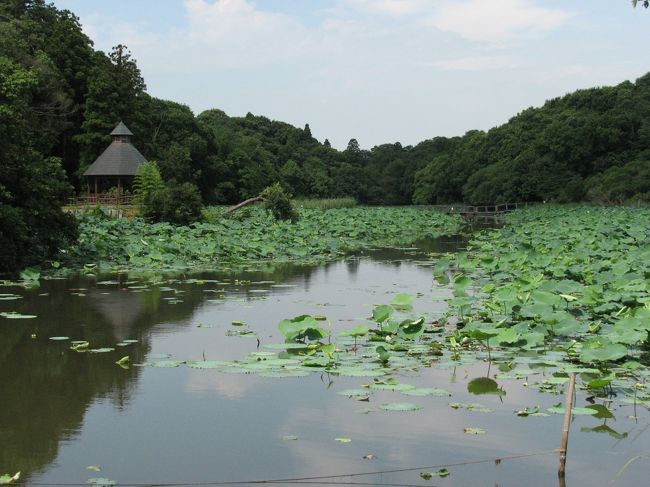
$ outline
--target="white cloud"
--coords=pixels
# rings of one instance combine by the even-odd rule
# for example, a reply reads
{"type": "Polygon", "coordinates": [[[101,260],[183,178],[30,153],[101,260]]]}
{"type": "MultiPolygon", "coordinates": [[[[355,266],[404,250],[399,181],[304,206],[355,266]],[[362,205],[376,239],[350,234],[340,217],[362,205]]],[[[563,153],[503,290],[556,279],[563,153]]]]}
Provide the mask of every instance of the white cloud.
{"type": "Polygon", "coordinates": [[[349,7],[393,16],[401,16],[420,12],[427,7],[428,2],[425,0],[344,0],[343,4],[349,7]]]}
{"type": "Polygon", "coordinates": [[[469,71],[493,69],[515,68],[520,65],[507,56],[468,56],[451,59],[437,60],[429,64],[442,70],[455,71],[469,71]]]}
{"type": "Polygon", "coordinates": [[[498,43],[510,41],[519,36],[535,36],[559,27],[563,24],[573,15],[569,12],[557,9],[550,9],[538,6],[532,0],[478,0],[460,1],[455,0],[447,2],[436,10],[429,23],[437,28],[445,31],[454,32],[471,41],[498,43]]]}
{"type": "Polygon", "coordinates": [[[288,15],[258,10],[249,0],[185,0],[185,6],[188,23],[187,29],[177,35],[176,42],[188,51],[198,49],[203,55],[215,58],[217,63],[230,66],[263,65],[285,58],[291,58],[296,54],[304,51],[303,45],[307,37],[303,27],[296,19],[288,15]]]}

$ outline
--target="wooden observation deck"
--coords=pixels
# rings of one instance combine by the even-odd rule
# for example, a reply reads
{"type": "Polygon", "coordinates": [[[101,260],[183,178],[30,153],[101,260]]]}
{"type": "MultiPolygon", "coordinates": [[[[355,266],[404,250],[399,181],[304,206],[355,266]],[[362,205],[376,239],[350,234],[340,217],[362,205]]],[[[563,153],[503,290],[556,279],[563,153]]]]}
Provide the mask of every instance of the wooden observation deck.
{"type": "Polygon", "coordinates": [[[533,205],[530,203],[506,203],[495,205],[465,205],[461,204],[439,205],[435,205],[432,207],[446,214],[460,215],[473,222],[480,223],[488,223],[498,221],[506,214],[521,208],[525,208],[533,205]]]}

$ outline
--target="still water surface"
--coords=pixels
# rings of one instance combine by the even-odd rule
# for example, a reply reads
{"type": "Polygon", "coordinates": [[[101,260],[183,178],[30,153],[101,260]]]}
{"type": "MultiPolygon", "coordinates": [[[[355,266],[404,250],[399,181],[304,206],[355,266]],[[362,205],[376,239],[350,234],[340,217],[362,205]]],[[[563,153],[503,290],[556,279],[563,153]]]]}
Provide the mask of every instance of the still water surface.
{"type": "MultiPolygon", "coordinates": [[[[3,391],[0,412],[0,474],[21,470],[27,484],[84,484],[90,477],[104,477],[126,484],[221,482],[309,477],[415,468],[411,471],[324,479],[328,482],[456,486],[557,486],[557,454],[474,464],[470,462],[552,450],[560,445],[562,416],[519,418],[513,411],[532,406],[549,407],[565,398],[523,386],[526,380],[499,380],[507,395],[472,396],[467,390],[468,380],[497,372],[486,363],[426,368],[397,379],[421,387],[441,387],[453,392],[453,397],[406,397],[392,391],[375,391],[368,404],[335,393],[343,389],[357,388],[373,379],[313,374],[307,377],[277,378],[187,368],[119,367],[114,361],[128,354],[133,365],[165,356],[181,360],[238,360],[270,343],[283,341],[277,330],[278,321],[302,314],[327,315],[333,334],[365,322],[374,305],[389,303],[397,292],[420,293],[414,308],[432,318],[443,315],[448,290],[435,285],[424,253],[387,251],[319,266],[282,265],[190,275],[156,276],[151,286],[152,276],[84,276],[62,280],[43,280],[39,289],[3,288],[2,293],[18,293],[24,298],[0,302],[0,310],[38,315],[36,319],[12,320],[0,318],[0,385],[3,391]],[[416,402],[424,407],[420,411],[358,413],[359,409],[391,401],[416,402]],[[91,342],[91,347],[116,347],[114,352],[93,354],[70,351],[70,342],[50,340],[58,335],[91,342]],[[233,321],[246,321],[259,338],[226,335],[233,321]],[[450,477],[422,480],[419,472],[464,462],[470,465],[449,466],[450,477]],[[492,413],[450,409],[451,402],[480,403],[492,413]],[[482,428],[487,434],[465,435],[466,427],[482,428]],[[133,345],[115,346],[124,340],[138,340],[133,345]],[[101,472],[90,471],[87,466],[101,466],[101,472]],[[337,442],[335,438],[351,438],[349,443],[337,442]]],[[[601,485],[633,486],[647,485],[650,439],[647,409],[617,406],[613,420],[576,416],[572,424],[567,481],[568,486],[601,485]],[[620,434],[580,432],[604,424],[620,434]],[[634,455],[644,455],[618,476],[617,471],[634,455]]],[[[585,406],[585,395],[578,392],[577,405],[585,406]]]]}

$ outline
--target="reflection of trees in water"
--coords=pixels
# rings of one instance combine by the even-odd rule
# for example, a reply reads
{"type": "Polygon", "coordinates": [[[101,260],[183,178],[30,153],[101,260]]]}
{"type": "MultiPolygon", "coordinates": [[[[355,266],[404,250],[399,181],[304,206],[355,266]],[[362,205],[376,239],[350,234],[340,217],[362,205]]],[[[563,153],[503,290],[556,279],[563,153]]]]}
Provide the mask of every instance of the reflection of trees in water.
{"type": "Polygon", "coordinates": [[[114,287],[94,287],[86,280],[44,282],[41,288],[12,305],[11,310],[38,315],[35,320],[1,320],[0,325],[0,381],[3,397],[0,413],[0,465],[3,469],[21,471],[26,476],[45,467],[57,457],[59,441],[72,439],[81,429],[85,413],[93,402],[99,399],[109,399],[118,408],[126,407],[133,393],[140,368],[121,369],[113,362],[123,355],[130,355],[133,362],[142,362],[149,349],[149,329],[164,320],[174,320],[187,318],[203,298],[200,293],[186,295],[183,302],[172,306],[160,304],[160,293],[123,291],[114,287]],[[48,340],[52,336],[68,336],[73,340],[88,340],[92,347],[113,347],[124,338],[138,339],[139,343],[126,348],[116,347],[117,353],[95,354],[79,353],[69,350],[70,343],[48,340]],[[84,296],[72,295],[70,289],[88,287],[84,296]]]}
{"type": "MultiPolygon", "coordinates": [[[[0,320],[0,380],[4,400],[0,412],[0,466],[8,471],[22,471],[24,478],[44,468],[57,457],[59,441],[72,439],[82,428],[85,413],[96,399],[109,399],[118,408],[126,407],[131,399],[140,370],[137,366],[125,370],[114,364],[118,357],[129,354],[133,363],[143,362],[150,348],[151,327],[164,322],[187,322],[201,303],[213,296],[204,292],[205,286],[182,282],[186,278],[203,279],[264,281],[268,280],[307,286],[313,274],[320,267],[281,264],[258,266],[243,273],[241,268],[219,273],[209,272],[186,274],[141,274],[136,277],[161,283],[141,290],[127,288],[134,276],[120,275],[119,284],[97,285],[93,278],[44,281],[38,290],[27,292],[24,299],[4,304],[1,309],[37,315],[35,320],[0,320]],[[48,340],[52,336],[68,336],[73,340],[87,340],[92,348],[113,347],[123,339],[138,339],[138,343],[125,348],[116,347],[117,353],[98,354],[78,353],[69,350],[70,343],[48,340]],[[168,286],[183,292],[176,295],[181,300],[172,306],[162,298],[174,296],[173,292],[160,291],[160,286],[168,286]]],[[[286,292],[279,287],[273,292],[286,292]]],[[[114,275],[102,279],[117,279],[114,275]]]]}

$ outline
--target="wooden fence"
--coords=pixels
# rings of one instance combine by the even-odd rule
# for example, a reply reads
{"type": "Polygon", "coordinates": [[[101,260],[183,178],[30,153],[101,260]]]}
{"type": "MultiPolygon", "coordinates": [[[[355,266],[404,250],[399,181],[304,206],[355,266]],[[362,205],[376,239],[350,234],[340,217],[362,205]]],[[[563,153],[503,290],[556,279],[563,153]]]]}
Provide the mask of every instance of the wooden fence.
{"type": "Polygon", "coordinates": [[[111,207],[132,206],[134,197],[131,195],[116,195],[99,194],[95,195],[82,195],[69,198],[68,205],[73,206],[93,206],[97,205],[111,207]]]}
{"type": "Polygon", "coordinates": [[[446,214],[455,214],[460,215],[470,220],[477,222],[486,222],[495,221],[499,219],[504,215],[518,209],[529,207],[532,203],[525,202],[521,203],[507,203],[495,205],[466,205],[462,204],[438,205],[432,207],[446,214]]]}

